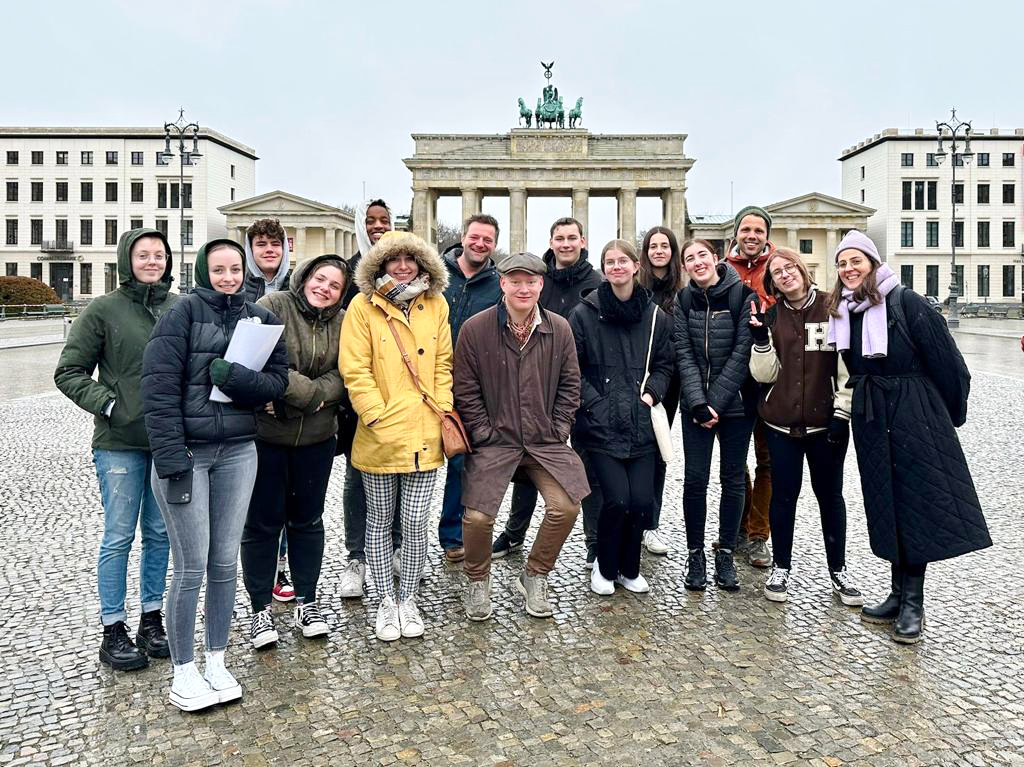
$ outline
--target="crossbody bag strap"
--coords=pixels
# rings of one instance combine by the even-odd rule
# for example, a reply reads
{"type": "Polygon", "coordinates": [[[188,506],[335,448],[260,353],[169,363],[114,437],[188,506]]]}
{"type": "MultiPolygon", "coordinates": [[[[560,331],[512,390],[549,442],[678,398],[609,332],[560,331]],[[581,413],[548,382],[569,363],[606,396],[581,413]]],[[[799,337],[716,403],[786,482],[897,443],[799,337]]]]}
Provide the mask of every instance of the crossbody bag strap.
{"type": "Polygon", "coordinates": [[[651,329],[645,364],[645,373],[640,386],[640,395],[642,396],[650,374],[650,360],[652,349],[656,323],[657,313],[657,306],[653,305],[651,329]]]}
{"type": "Polygon", "coordinates": [[[444,415],[443,411],[432,402],[430,396],[426,391],[417,372],[414,367],[410,358],[406,351],[403,343],[390,315],[382,308],[381,310],[384,314],[389,327],[405,364],[416,385],[421,394],[423,400],[439,417],[444,415]]]}

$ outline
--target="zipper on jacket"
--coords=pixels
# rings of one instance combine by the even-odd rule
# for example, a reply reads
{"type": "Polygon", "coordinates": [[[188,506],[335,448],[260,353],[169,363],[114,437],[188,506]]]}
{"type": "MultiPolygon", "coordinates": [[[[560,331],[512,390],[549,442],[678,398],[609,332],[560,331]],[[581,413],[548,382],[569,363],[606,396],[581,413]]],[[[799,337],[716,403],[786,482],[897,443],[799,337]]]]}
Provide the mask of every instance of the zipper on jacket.
{"type": "Polygon", "coordinates": [[[705,385],[705,392],[709,391],[710,385],[711,359],[710,361],[709,346],[710,318],[711,317],[710,298],[706,289],[703,291],[707,304],[705,330],[705,358],[707,366],[707,373],[705,385]]]}

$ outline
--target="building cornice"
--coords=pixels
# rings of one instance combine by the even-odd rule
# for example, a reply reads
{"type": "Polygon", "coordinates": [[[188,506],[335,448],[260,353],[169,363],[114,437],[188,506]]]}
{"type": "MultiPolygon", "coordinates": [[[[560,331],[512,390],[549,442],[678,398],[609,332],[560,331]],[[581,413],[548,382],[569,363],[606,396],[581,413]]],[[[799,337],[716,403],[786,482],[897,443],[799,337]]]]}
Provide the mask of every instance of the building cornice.
{"type": "MultiPolygon", "coordinates": [[[[42,127],[20,126],[0,126],[0,139],[117,139],[124,140],[137,139],[141,140],[164,139],[164,132],[162,128],[154,127],[42,127]]],[[[254,148],[248,146],[209,128],[201,127],[198,136],[199,140],[207,140],[254,160],[259,159],[254,148]]]]}
{"type": "MultiPolygon", "coordinates": [[[[841,161],[847,160],[865,151],[888,141],[908,142],[913,141],[927,141],[936,144],[940,134],[934,131],[929,132],[919,129],[912,133],[902,133],[897,129],[889,128],[843,151],[837,159],[841,161]]],[[[971,135],[971,142],[986,141],[1012,141],[1024,143],[1024,127],[1005,132],[999,129],[992,129],[987,132],[979,131],[971,135]]]]}

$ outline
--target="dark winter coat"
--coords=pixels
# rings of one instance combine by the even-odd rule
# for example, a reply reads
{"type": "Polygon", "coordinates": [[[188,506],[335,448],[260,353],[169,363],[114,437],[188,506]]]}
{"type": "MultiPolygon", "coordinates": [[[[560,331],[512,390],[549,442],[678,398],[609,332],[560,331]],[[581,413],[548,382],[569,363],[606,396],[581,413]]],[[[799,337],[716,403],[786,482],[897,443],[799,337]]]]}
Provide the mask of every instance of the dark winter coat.
{"type": "MultiPolygon", "coordinates": [[[[288,358],[284,337],[280,339],[262,371],[254,371],[231,362],[229,378],[220,388],[233,402],[225,403],[211,401],[210,362],[224,356],[237,323],[240,319],[257,318],[265,324],[280,324],[279,320],[266,309],[246,301],[243,292],[227,295],[206,287],[199,287],[178,301],[157,322],[145,351],[143,362],[142,389],[146,427],[158,476],[164,478],[188,471],[192,466],[189,444],[248,441],[256,438],[255,409],[282,397],[288,385],[288,358]]],[[[203,284],[198,272],[206,272],[206,254],[209,244],[198,250],[196,264],[197,284],[203,284]]]]}
{"type": "MultiPolygon", "coordinates": [[[[243,290],[247,301],[254,303],[267,294],[266,289],[266,281],[262,275],[253,275],[247,271],[244,283],[243,290]]],[[[281,291],[287,291],[289,287],[293,273],[290,269],[286,274],[282,284],[281,291]]]]}
{"type": "Polygon", "coordinates": [[[163,234],[154,229],[136,229],[124,233],[118,242],[117,265],[120,285],[116,290],[92,300],[73,323],[54,374],[55,385],[74,403],[94,416],[93,448],[107,450],[150,450],[144,423],[141,384],[143,354],[151,332],[159,317],[178,300],[178,295],[169,292],[173,272],[170,248],[163,234]],[[140,284],[133,276],[130,254],[132,246],[140,237],[155,237],[162,240],[167,254],[166,267],[161,281],[151,285],[140,284]],[[111,402],[115,403],[109,418],[103,413],[111,402]],[[91,377],[98,366],[98,381],[91,377]]]}
{"type": "MultiPolygon", "coordinates": [[[[352,300],[360,291],[353,278],[347,287],[342,299],[341,305],[343,310],[347,310],[352,300]]],[[[348,259],[349,273],[354,276],[361,259],[361,253],[358,251],[348,259]]]]}
{"type": "Polygon", "coordinates": [[[261,410],[257,410],[257,431],[260,440],[282,446],[303,446],[323,442],[336,434],[338,405],[344,395],[344,388],[337,364],[343,312],[339,303],[323,309],[314,309],[307,301],[304,291],[307,280],[322,263],[340,261],[336,255],[324,255],[304,262],[297,267],[288,290],[277,291],[260,299],[258,305],[271,311],[285,326],[283,334],[288,352],[288,386],[282,399],[274,403],[275,411],[273,415],[261,410]]]}
{"type": "MultiPolygon", "coordinates": [[[[675,328],[673,318],[677,295],[680,291],[676,289],[675,284],[668,278],[660,278],[651,274],[651,283],[652,301],[668,315],[670,322],[670,341],[672,335],[671,328],[675,328]]],[[[667,392],[663,400],[669,419],[670,424],[674,422],[674,418],[680,401],[681,382],[675,360],[675,348],[674,343],[670,343],[673,365],[673,371],[667,392]]]]}
{"type": "Polygon", "coordinates": [[[542,257],[548,270],[544,278],[544,284],[539,302],[541,307],[567,318],[581,299],[583,293],[597,287],[603,280],[602,274],[594,268],[588,260],[588,251],[583,249],[577,262],[566,268],[558,268],[553,250],[549,248],[542,257]]]}
{"type": "Polygon", "coordinates": [[[718,263],[719,281],[705,291],[692,282],[678,294],[674,318],[674,339],[677,366],[682,383],[681,408],[688,412],[703,405],[711,406],[721,417],[734,417],[752,413],[756,405],[755,389],[748,370],[752,341],[749,330],[750,302],[753,292],[742,284],[736,271],[726,263],[718,263]],[[742,291],[739,317],[735,322],[730,307],[730,291],[742,291]],[[688,315],[683,309],[682,296],[690,292],[690,307],[688,315]]]}
{"type": "Polygon", "coordinates": [[[533,457],[556,479],[575,504],[591,493],[580,457],[567,444],[579,404],[580,376],[573,335],[567,320],[541,308],[541,320],[522,350],[507,325],[508,317],[504,302],[473,316],[463,326],[455,354],[455,406],[468,430],[474,453],[465,456],[462,505],[495,517],[508,485],[526,454],[533,457]]]}
{"type": "Polygon", "coordinates": [[[671,319],[652,302],[650,291],[638,285],[629,301],[619,302],[606,281],[596,289],[588,292],[570,315],[569,322],[573,332],[581,376],[581,403],[572,434],[573,446],[623,459],[654,453],[657,449],[649,408],[641,399],[640,387],[645,375],[652,320],[656,317],[655,333],[651,347],[650,374],[644,389],[658,403],[665,397],[672,376],[674,355],[671,348],[671,319]]]}
{"type": "Polygon", "coordinates": [[[965,424],[970,381],[968,369],[941,315],[937,314],[920,295],[907,288],[898,288],[887,295],[888,327],[888,352],[885,358],[865,358],[861,356],[862,313],[851,313],[851,349],[843,353],[853,386],[852,423],[871,547],[876,555],[897,564],[914,565],[947,559],[992,545],[975,489],[955,428],[965,424]],[[900,300],[905,321],[901,322],[891,306],[900,300]]]}
{"type": "Polygon", "coordinates": [[[463,250],[461,243],[450,246],[441,256],[448,271],[449,281],[444,296],[449,305],[449,320],[453,344],[457,343],[458,333],[465,321],[482,310],[495,306],[502,297],[498,273],[493,262],[489,261],[479,272],[467,279],[457,261],[463,250]]]}

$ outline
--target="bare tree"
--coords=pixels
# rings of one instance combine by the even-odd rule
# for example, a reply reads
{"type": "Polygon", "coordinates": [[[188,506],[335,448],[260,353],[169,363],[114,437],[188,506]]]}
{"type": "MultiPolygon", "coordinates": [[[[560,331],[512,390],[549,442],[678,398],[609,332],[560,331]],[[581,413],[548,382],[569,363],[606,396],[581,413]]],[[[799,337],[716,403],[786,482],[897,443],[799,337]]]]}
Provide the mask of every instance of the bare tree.
{"type": "Polygon", "coordinates": [[[449,247],[453,245],[461,242],[462,233],[460,228],[441,221],[437,221],[436,228],[438,251],[442,252],[449,247]]]}

